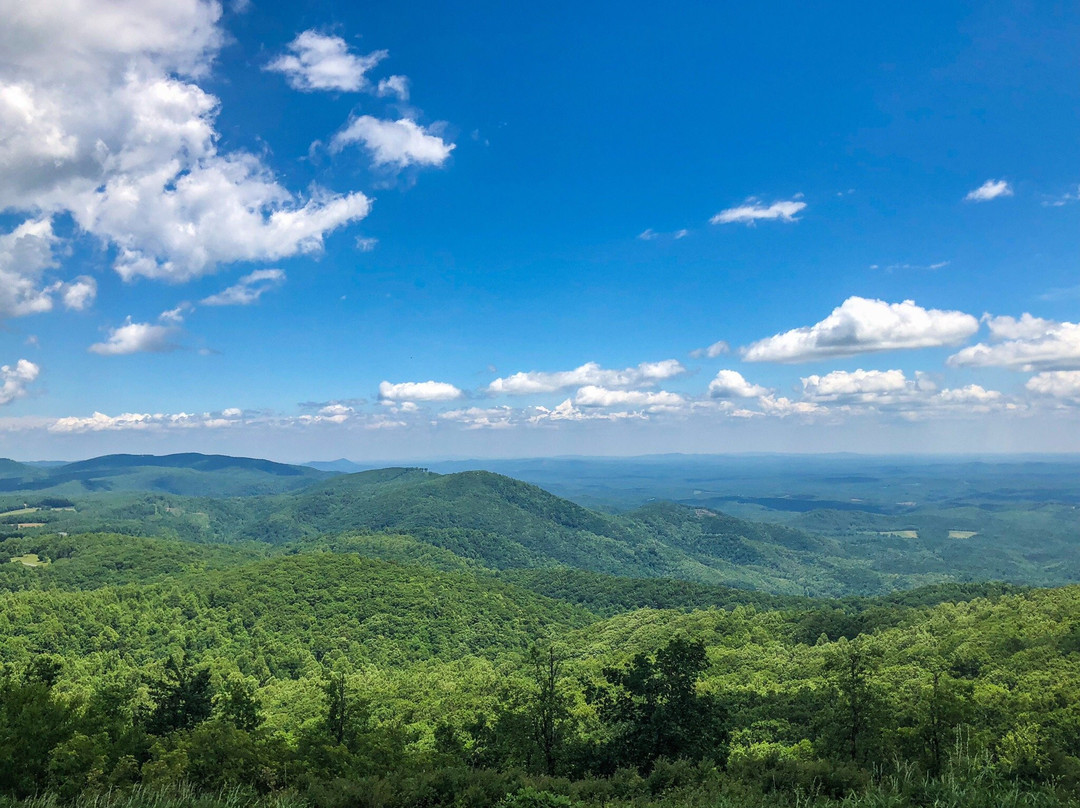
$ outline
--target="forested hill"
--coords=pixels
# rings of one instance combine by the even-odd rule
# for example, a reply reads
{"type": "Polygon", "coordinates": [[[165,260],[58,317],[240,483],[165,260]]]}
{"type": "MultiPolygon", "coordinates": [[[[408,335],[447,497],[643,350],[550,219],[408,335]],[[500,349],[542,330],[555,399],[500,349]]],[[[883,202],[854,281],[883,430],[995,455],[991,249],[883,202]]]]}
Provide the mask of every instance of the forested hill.
{"type": "Polygon", "coordinates": [[[629,513],[613,514],[590,510],[525,482],[481,470],[439,475],[420,468],[390,468],[341,475],[258,460],[187,454],[162,457],[118,455],[51,468],[24,467],[41,476],[37,491],[0,492],[0,536],[22,534],[31,539],[54,533],[113,532],[184,539],[196,542],[247,542],[304,548],[342,534],[388,532],[409,537],[409,543],[378,548],[395,560],[425,557],[444,569],[473,566],[499,570],[569,568],[592,573],[640,578],[667,578],[801,596],[873,595],[928,584],[993,579],[1028,585],[1053,585],[1080,581],[1080,565],[1068,541],[1004,540],[992,552],[965,557],[960,540],[923,541],[907,538],[905,531],[871,531],[851,536],[828,536],[787,526],[740,519],[711,508],[656,501],[629,513]],[[55,491],[82,491],[61,497],[55,491]]]}
{"type": "MultiPolygon", "coordinates": [[[[788,594],[867,594],[890,590],[900,583],[898,576],[877,572],[868,563],[847,559],[839,543],[786,527],[747,522],[710,511],[672,504],[657,505],[626,515],[601,514],[555,496],[535,486],[497,474],[477,471],[441,475],[420,469],[387,469],[337,476],[293,494],[229,504],[228,509],[209,505],[212,522],[231,539],[285,543],[358,529],[402,533],[494,569],[509,569],[560,566],[622,576],[661,577],[762,589],[788,594]]],[[[916,584],[931,581],[911,579],[916,584]]]]}
{"type": "Polygon", "coordinates": [[[89,493],[123,491],[148,491],[190,496],[249,496],[298,490],[332,474],[305,466],[289,465],[261,459],[189,453],[162,456],[117,454],[46,467],[28,465],[0,458],[0,493],[32,495],[77,496],[89,493]]]}

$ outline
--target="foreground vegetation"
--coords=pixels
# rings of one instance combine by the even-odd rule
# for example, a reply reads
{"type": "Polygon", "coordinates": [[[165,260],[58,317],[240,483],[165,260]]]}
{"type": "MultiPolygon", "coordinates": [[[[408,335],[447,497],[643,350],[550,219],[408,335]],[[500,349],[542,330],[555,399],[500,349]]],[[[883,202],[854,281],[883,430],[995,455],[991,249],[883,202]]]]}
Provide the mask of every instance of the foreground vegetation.
{"type": "MultiPolygon", "coordinates": [[[[925,590],[893,599],[736,605],[730,589],[722,607],[701,608],[702,590],[676,609],[635,608],[644,597],[672,598],[680,584],[608,578],[585,577],[552,598],[482,570],[449,571],[365,558],[354,552],[297,552],[264,559],[236,558],[237,548],[203,548],[230,557],[177,562],[175,543],[144,539],[138,546],[146,581],[115,584],[80,577],[0,595],[0,792],[29,804],[159,805],[216,804],[401,805],[908,805],[1059,805],[1080,783],[1080,588],[1015,592],[993,586],[925,590]],[[601,598],[607,617],[582,604],[601,598]]],[[[67,537],[100,548],[125,541],[121,536],[67,537]]],[[[382,544],[409,547],[409,538],[385,536],[382,544]]],[[[48,566],[19,570],[19,574],[51,574],[48,566]]]]}
{"type": "MultiPolygon", "coordinates": [[[[1033,589],[1014,585],[955,581],[865,596],[935,575],[882,573],[889,557],[855,559],[838,541],[795,529],[747,523],[708,509],[656,503],[622,516],[593,512],[513,480],[488,474],[439,475],[400,469],[329,478],[271,464],[196,456],[155,472],[150,458],[124,458],[75,468],[79,475],[113,473],[133,487],[153,473],[155,482],[203,490],[225,472],[251,496],[209,499],[132,490],[72,499],[52,495],[8,503],[9,519],[41,523],[0,536],[0,806],[313,806],[477,806],[1010,806],[1074,805],[1080,792],[1080,587],[1033,589]]],[[[17,468],[44,485],[100,480],[17,468]]],[[[922,564],[917,550],[902,563],[922,564]]]]}

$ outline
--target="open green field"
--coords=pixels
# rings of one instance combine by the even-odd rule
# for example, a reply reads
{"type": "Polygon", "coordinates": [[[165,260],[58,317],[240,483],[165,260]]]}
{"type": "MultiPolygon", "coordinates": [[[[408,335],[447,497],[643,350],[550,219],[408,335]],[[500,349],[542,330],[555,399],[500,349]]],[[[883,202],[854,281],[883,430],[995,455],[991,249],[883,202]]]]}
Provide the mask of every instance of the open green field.
{"type": "Polygon", "coordinates": [[[19,516],[38,512],[40,508],[34,507],[25,507],[17,509],[10,510],[0,513],[0,518],[14,516],[19,516]]]}
{"type": "Polygon", "coordinates": [[[38,555],[33,553],[27,553],[19,556],[15,556],[10,559],[12,563],[16,563],[29,567],[39,567],[47,565],[50,562],[41,560],[38,555]]]}

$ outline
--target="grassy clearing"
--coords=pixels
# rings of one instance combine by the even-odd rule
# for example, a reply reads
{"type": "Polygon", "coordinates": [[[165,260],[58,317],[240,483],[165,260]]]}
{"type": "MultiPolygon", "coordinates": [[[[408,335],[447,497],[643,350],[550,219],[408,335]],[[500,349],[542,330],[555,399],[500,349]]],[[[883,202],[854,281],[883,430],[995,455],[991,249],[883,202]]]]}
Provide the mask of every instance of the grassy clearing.
{"type": "Polygon", "coordinates": [[[907,539],[918,539],[919,537],[918,531],[914,530],[895,530],[891,531],[880,531],[880,535],[886,536],[890,536],[907,539]]]}
{"type": "Polygon", "coordinates": [[[0,513],[0,518],[12,516],[16,516],[39,512],[39,507],[26,507],[24,508],[11,510],[0,513]]]}
{"type": "Polygon", "coordinates": [[[36,567],[45,566],[49,563],[47,560],[43,560],[36,554],[32,553],[28,553],[21,556],[11,557],[11,563],[20,563],[25,566],[36,567]]]}
{"type": "Polygon", "coordinates": [[[975,531],[949,530],[948,533],[948,538],[953,539],[969,539],[979,534],[975,531]]]}

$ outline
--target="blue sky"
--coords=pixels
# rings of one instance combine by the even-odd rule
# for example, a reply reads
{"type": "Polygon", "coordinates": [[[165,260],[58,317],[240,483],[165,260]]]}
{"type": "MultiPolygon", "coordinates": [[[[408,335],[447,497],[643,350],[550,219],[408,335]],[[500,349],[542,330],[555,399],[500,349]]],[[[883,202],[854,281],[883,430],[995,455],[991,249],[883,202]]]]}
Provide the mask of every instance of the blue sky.
{"type": "Polygon", "coordinates": [[[0,0],[0,132],[0,454],[28,459],[71,458],[114,451],[219,451],[297,460],[721,451],[1078,451],[1080,397],[1080,144],[1080,10],[1067,3],[728,5],[547,4],[542,13],[509,4],[333,4],[162,0],[23,4],[0,0]]]}

